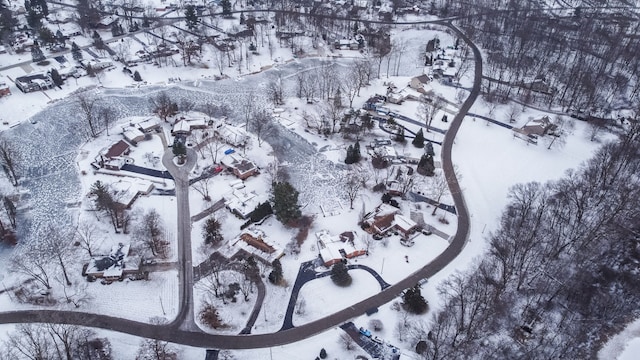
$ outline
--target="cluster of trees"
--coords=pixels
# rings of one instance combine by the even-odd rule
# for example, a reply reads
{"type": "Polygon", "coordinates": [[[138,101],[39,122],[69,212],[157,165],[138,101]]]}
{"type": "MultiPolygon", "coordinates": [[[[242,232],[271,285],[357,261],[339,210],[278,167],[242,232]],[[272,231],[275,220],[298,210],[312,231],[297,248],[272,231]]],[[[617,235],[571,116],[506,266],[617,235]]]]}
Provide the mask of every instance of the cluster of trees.
{"type": "Polygon", "coordinates": [[[76,94],[76,103],[77,113],[81,122],[80,127],[88,138],[95,138],[106,131],[107,135],[110,128],[116,119],[116,115],[112,109],[100,103],[100,99],[94,94],[87,92],[76,94]]]}
{"type": "Polygon", "coordinates": [[[463,358],[540,358],[594,358],[602,341],[632,320],[637,312],[640,299],[640,283],[636,274],[640,254],[637,247],[640,231],[640,188],[637,178],[640,167],[640,126],[636,122],[617,142],[605,144],[592,159],[575,171],[569,171],[564,178],[547,184],[531,183],[513,186],[509,194],[510,202],[503,214],[500,227],[490,238],[488,253],[466,274],[456,274],[441,284],[439,290],[444,306],[432,319],[429,326],[417,324],[413,328],[414,341],[423,340],[423,356],[430,359],[463,358]]]}
{"type": "Polygon", "coordinates": [[[360,145],[359,141],[355,141],[357,142],[353,145],[348,146],[345,160],[345,164],[353,164],[359,162],[361,158],[360,145]]]}
{"type": "Polygon", "coordinates": [[[631,6],[623,1],[609,1],[606,6],[616,9],[605,10],[598,6],[584,3],[573,11],[573,15],[564,17],[550,16],[543,7],[538,7],[525,0],[517,0],[497,5],[490,1],[478,1],[471,7],[452,1],[439,2],[437,7],[441,15],[463,15],[459,22],[462,29],[489,53],[483,75],[492,80],[483,81],[483,91],[502,99],[516,97],[527,102],[538,101],[562,106],[566,109],[576,108],[586,110],[610,110],[613,99],[621,99],[633,103],[637,101],[640,90],[640,83],[637,78],[640,61],[637,55],[640,44],[640,39],[630,35],[639,32],[640,24],[627,18],[624,9],[631,6]],[[491,16],[464,16],[488,12],[491,16]]]}
{"type": "Polygon", "coordinates": [[[7,360],[38,359],[63,360],[109,360],[113,359],[111,345],[108,339],[98,337],[92,330],[73,325],[43,323],[39,324],[17,324],[15,331],[11,332],[0,348],[0,358],[7,360]]]}

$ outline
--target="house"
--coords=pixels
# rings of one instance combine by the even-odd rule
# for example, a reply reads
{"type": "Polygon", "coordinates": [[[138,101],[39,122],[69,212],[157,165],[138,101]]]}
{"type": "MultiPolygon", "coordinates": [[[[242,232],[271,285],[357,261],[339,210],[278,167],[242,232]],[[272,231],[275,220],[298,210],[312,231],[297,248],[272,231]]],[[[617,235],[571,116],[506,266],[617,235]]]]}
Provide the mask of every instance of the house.
{"type": "Polygon", "coordinates": [[[223,124],[215,130],[216,134],[227,143],[233,146],[240,147],[244,147],[249,138],[247,132],[242,128],[226,124],[223,124]]]}
{"type": "Polygon", "coordinates": [[[105,17],[104,17],[98,22],[95,25],[96,28],[103,29],[110,29],[113,24],[118,22],[119,19],[117,15],[109,15],[105,17]]]}
{"type": "Polygon", "coordinates": [[[557,127],[557,125],[553,124],[548,116],[545,116],[541,118],[528,121],[525,125],[520,128],[514,128],[513,131],[520,134],[527,136],[543,136],[554,131],[557,127]]]}
{"type": "Polygon", "coordinates": [[[392,161],[396,159],[397,157],[397,153],[394,147],[393,147],[389,145],[382,145],[384,146],[379,146],[374,149],[374,154],[385,161],[392,161]]]}
{"type": "Polygon", "coordinates": [[[537,92],[544,94],[551,94],[557,90],[548,84],[544,78],[537,78],[532,81],[527,82],[523,81],[521,84],[522,87],[528,89],[532,91],[537,92]]]}
{"type": "Polygon", "coordinates": [[[0,97],[11,94],[10,88],[9,87],[4,81],[0,80],[0,97]]]}
{"type": "Polygon", "coordinates": [[[103,156],[107,158],[122,157],[120,156],[128,155],[130,152],[130,145],[126,142],[122,140],[119,141],[115,143],[104,152],[103,156]]]}
{"type": "Polygon", "coordinates": [[[126,129],[123,129],[123,137],[130,143],[135,145],[139,142],[144,140],[145,138],[145,134],[140,130],[137,128],[131,127],[126,129]]]}
{"type": "Polygon", "coordinates": [[[267,263],[271,263],[275,260],[284,256],[284,252],[276,246],[269,242],[264,232],[260,230],[244,230],[239,236],[230,242],[231,246],[237,247],[243,249],[262,261],[267,263]]]}
{"type": "Polygon", "coordinates": [[[26,93],[42,90],[50,89],[54,86],[53,82],[51,78],[48,74],[44,73],[39,73],[37,74],[33,74],[15,78],[15,85],[23,92],[26,93]]]}
{"type": "Polygon", "coordinates": [[[191,133],[191,129],[187,121],[185,120],[178,120],[174,125],[171,131],[171,134],[175,136],[182,135],[188,135],[191,133]]]}
{"type": "Polygon", "coordinates": [[[151,181],[139,179],[133,179],[131,180],[121,180],[111,183],[110,187],[113,199],[124,208],[130,208],[140,195],[148,195],[153,191],[154,187],[153,183],[151,181]]]}
{"type": "Polygon", "coordinates": [[[334,41],[334,45],[335,49],[340,50],[358,50],[360,45],[358,44],[360,44],[357,40],[353,39],[342,39],[334,41]]]}
{"type": "Polygon", "coordinates": [[[243,219],[248,219],[254,211],[258,205],[266,199],[260,196],[255,192],[247,192],[241,189],[234,189],[232,193],[232,197],[227,201],[226,200],[225,205],[229,211],[243,219]]]}
{"type": "Polygon", "coordinates": [[[383,106],[384,104],[387,100],[386,96],[384,96],[376,94],[367,100],[363,106],[363,109],[368,110],[376,111],[378,107],[379,106],[383,106]]]}
{"type": "Polygon", "coordinates": [[[407,238],[418,229],[418,225],[414,221],[400,213],[400,210],[388,204],[382,203],[372,212],[366,214],[362,224],[366,232],[373,234],[382,235],[389,231],[397,231],[403,238],[407,238]]]}
{"type": "Polygon", "coordinates": [[[235,153],[230,153],[221,158],[221,163],[231,169],[235,176],[242,180],[244,180],[254,175],[258,174],[258,169],[256,165],[251,161],[242,157],[235,153]]]}
{"type": "Polygon", "coordinates": [[[141,132],[146,133],[150,133],[155,131],[160,128],[160,120],[157,118],[149,118],[137,124],[137,127],[141,132]]]}
{"type": "Polygon", "coordinates": [[[113,281],[121,279],[123,276],[131,274],[138,274],[140,271],[141,258],[137,256],[130,256],[130,244],[119,243],[118,245],[112,247],[110,254],[106,256],[100,256],[92,257],[86,267],[84,275],[113,281]]]}
{"type": "Polygon", "coordinates": [[[410,80],[409,87],[423,94],[427,94],[432,90],[426,86],[428,85],[431,80],[431,79],[428,75],[424,74],[414,77],[410,80]]]}
{"type": "Polygon", "coordinates": [[[100,70],[112,67],[113,65],[112,61],[108,59],[102,58],[97,58],[99,59],[95,59],[81,62],[82,65],[86,68],[87,68],[91,67],[91,69],[96,70],[100,70]]]}
{"type": "Polygon", "coordinates": [[[383,146],[392,145],[392,143],[391,139],[385,138],[376,138],[370,143],[370,147],[375,148],[383,146]]]}
{"type": "Polygon", "coordinates": [[[396,214],[394,219],[395,221],[395,229],[399,231],[399,232],[404,238],[408,237],[416,231],[418,227],[417,223],[401,214],[396,214]]]}
{"type": "Polygon", "coordinates": [[[130,153],[130,145],[126,142],[123,139],[111,145],[109,148],[102,149],[96,159],[98,166],[104,168],[108,170],[120,170],[126,163],[126,157],[124,157],[130,153]]]}
{"type": "Polygon", "coordinates": [[[367,254],[367,250],[365,246],[359,242],[355,232],[347,232],[343,233],[338,236],[331,236],[328,230],[322,230],[316,234],[317,242],[320,257],[326,267],[330,267],[336,263],[367,254]]]}

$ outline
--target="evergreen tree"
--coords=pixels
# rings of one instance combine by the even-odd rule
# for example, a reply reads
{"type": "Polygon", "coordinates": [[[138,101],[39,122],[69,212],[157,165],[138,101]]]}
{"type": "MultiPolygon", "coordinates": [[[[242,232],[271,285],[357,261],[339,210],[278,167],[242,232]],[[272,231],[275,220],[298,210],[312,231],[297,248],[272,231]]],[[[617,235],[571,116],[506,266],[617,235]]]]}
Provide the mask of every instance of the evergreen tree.
{"type": "Polygon", "coordinates": [[[342,262],[338,262],[332,266],[331,270],[331,274],[330,276],[332,281],[337,285],[343,287],[347,287],[352,283],[352,279],[345,264],[342,262]]]}
{"type": "Polygon", "coordinates": [[[272,188],[272,195],[271,200],[273,204],[273,209],[276,215],[276,217],[281,223],[286,224],[301,217],[301,212],[300,207],[298,204],[298,192],[292,185],[287,182],[274,182],[272,188]]]}
{"type": "Polygon", "coordinates": [[[136,70],[133,75],[133,79],[138,82],[142,81],[142,79],[140,73],[136,70]]]}
{"type": "Polygon", "coordinates": [[[268,277],[270,282],[273,284],[278,285],[282,283],[283,277],[282,265],[278,259],[275,259],[272,263],[272,270],[269,275],[268,277]]]}
{"type": "Polygon", "coordinates": [[[361,160],[361,156],[359,140],[358,142],[357,140],[353,148],[353,154],[354,162],[358,162],[361,160]]]}
{"type": "Polygon", "coordinates": [[[400,126],[394,138],[395,141],[404,144],[406,141],[405,135],[405,131],[404,127],[400,126]]]}
{"type": "Polygon", "coordinates": [[[62,30],[57,30],[55,35],[56,41],[60,44],[64,46],[66,42],[66,39],[64,35],[61,31],[62,30]]]}
{"type": "Polygon", "coordinates": [[[0,39],[4,39],[4,36],[11,33],[14,26],[17,25],[18,21],[14,16],[13,12],[9,9],[5,7],[0,7],[0,39]]]}
{"type": "Polygon", "coordinates": [[[435,168],[433,156],[432,156],[428,154],[423,154],[418,164],[416,171],[420,174],[426,176],[434,176],[435,174],[435,168]]]}
{"type": "Polygon", "coordinates": [[[412,142],[413,145],[418,148],[422,148],[425,146],[424,143],[425,141],[423,132],[422,127],[416,134],[416,135],[413,141],[412,142]]]}
{"type": "Polygon", "coordinates": [[[187,5],[185,11],[185,18],[186,24],[189,30],[193,31],[197,28],[198,20],[198,19],[195,8],[193,5],[187,5]]]}
{"type": "Polygon", "coordinates": [[[50,71],[50,75],[53,82],[56,86],[61,87],[61,86],[64,82],[64,81],[57,70],[58,69],[53,69],[50,71]]]}
{"type": "Polygon", "coordinates": [[[72,42],[72,47],[71,51],[73,59],[77,61],[81,61],[83,58],[82,51],[78,45],[74,42],[72,42]]]}
{"type": "Polygon", "coordinates": [[[347,149],[347,151],[345,160],[345,164],[353,164],[354,162],[353,150],[353,146],[351,145],[349,145],[347,149]]]}
{"type": "Polygon", "coordinates": [[[50,45],[57,41],[55,34],[48,28],[46,27],[42,27],[38,30],[38,34],[41,41],[44,46],[50,45]]]}
{"type": "Polygon", "coordinates": [[[217,219],[213,217],[209,217],[205,222],[202,229],[202,233],[204,238],[205,244],[216,244],[220,243],[223,239],[221,232],[221,224],[217,219]]]}
{"type": "Polygon", "coordinates": [[[36,41],[34,44],[31,49],[32,61],[35,62],[39,62],[45,60],[46,58],[36,41]]]}
{"type": "Polygon", "coordinates": [[[99,33],[96,32],[98,31],[94,31],[92,35],[93,42],[93,46],[97,48],[98,49],[104,49],[105,45],[99,33]]]}
{"type": "Polygon", "coordinates": [[[433,145],[432,143],[428,141],[425,146],[425,154],[432,155],[430,156],[435,156],[435,151],[434,153],[433,145]]]}
{"type": "Polygon", "coordinates": [[[223,11],[222,12],[224,16],[229,16],[231,13],[231,4],[230,0],[221,0],[220,4],[222,8],[223,11]]]}
{"type": "Polygon", "coordinates": [[[327,357],[327,353],[325,349],[323,347],[320,351],[319,355],[320,359],[326,359],[327,357]]]}
{"type": "Polygon", "coordinates": [[[187,150],[186,146],[183,141],[178,140],[174,142],[173,148],[173,152],[174,156],[181,157],[186,156],[187,152],[187,150]]]}
{"type": "Polygon", "coordinates": [[[416,314],[421,314],[425,313],[428,309],[428,304],[423,296],[422,296],[419,285],[416,284],[415,286],[406,290],[403,296],[403,300],[407,311],[416,314]]]}

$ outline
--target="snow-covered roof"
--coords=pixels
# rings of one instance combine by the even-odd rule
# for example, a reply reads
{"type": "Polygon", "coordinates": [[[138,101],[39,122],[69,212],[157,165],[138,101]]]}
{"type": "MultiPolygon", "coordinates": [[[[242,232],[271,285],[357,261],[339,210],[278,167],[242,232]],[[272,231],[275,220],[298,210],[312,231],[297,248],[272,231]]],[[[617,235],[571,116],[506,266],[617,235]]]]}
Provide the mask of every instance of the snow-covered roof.
{"type": "Polygon", "coordinates": [[[375,149],[376,156],[377,155],[386,158],[395,158],[397,157],[397,153],[395,149],[391,146],[380,146],[375,149]]]}
{"type": "Polygon", "coordinates": [[[147,131],[156,127],[160,125],[160,120],[156,118],[150,118],[140,122],[137,124],[138,128],[142,131],[147,131]]]}
{"type": "Polygon", "coordinates": [[[172,131],[175,133],[182,132],[189,132],[191,128],[189,124],[186,120],[181,120],[174,124],[172,131]]]}
{"type": "Polygon", "coordinates": [[[322,230],[316,233],[320,255],[326,265],[331,265],[345,258],[350,258],[362,255],[366,253],[364,245],[357,241],[358,238],[354,236],[353,241],[342,241],[340,236],[330,234],[328,230],[322,230]]]}
{"type": "Polygon", "coordinates": [[[240,248],[265,261],[270,263],[274,260],[283,256],[284,252],[268,240],[264,232],[257,230],[245,230],[235,239],[230,242],[232,246],[240,248]]]}
{"type": "Polygon", "coordinates": [[[225,202],[225,206],[230,210],[236,213],[246,219],[255,209],[260,203],[263,198],[259,196],[254,192],[247,192],[239,190],[234,190],[232,198],[225,202]]]}
{"type": "Polygon", "coordinates": [[[121,277],[124,269],[131,270],[136,270],[139,268],[135,261],[139,261],[139,258],[127,260],[130,249],[130,244],[119,243],[119,244],[113,246],[109,255],[92,257],[87,267],[86,273],[93,276],[112,277],[121,277]]]}
{"type": "Polygon", "coordinates": [[[406,232],[412,230],[413,228],[417,226],[417,223],[401,214],[396,214],[395,219],[395,225],[401,230],[406,232]]]}
{"type": "Polygon", "coordinates": [[[142,179],[133,178],[126,180],[121,180],[111,183],[110,186],[114,196],[114,200],[123,205],[130,206],[139,194],[148,194],[152,191],[154,186],[152,182],[142,179]]]}
{"type": "Polygon", "coordinates": [[[228,143],[237,146],[244,144],[248,136],[245,130],[235,126],[224,124],[217,129],[218,134],[228,143]]]}
{"type": "Polygon", "coordinates": [[[144,135],[145,136],[143,132],[136,128],[129,128],[123,132],[123,135],[125,139],[131,142],[136,142],[144,139],[144,135]]]}

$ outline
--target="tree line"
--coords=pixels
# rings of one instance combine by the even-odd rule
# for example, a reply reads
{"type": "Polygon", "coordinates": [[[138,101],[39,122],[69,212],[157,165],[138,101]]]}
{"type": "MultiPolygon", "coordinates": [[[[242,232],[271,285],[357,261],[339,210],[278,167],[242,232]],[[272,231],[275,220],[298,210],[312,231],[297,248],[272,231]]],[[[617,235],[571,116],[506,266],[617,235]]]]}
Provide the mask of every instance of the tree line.
{"type": "Polygon", "coordinates": [[[640,169],[640,125],[636,122],[615,142],[605,144],[593,158],[576,170],[568,171],[564,178],[544,184],[534,182],[514,186],[509,193],[510,202],[502,216],[499,229],[490,235],[487,253],[468,272],[455,274],[441,284],[438,289],[444,304],[443,308],[433,315],[429,324],[417,323],[412,326],[412,339],[425,345],[420,349],[425,359],[473,358],[478,359],[508,358],[522,359],[593,358],[606,338],[618,331],[636,316],[640,299],[640,283],[636,274],[640,253],[637,246],[640,239],[640,188],[637,177],[640,169]]]}

